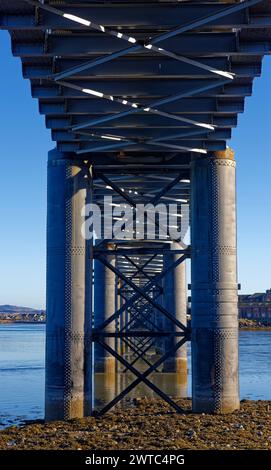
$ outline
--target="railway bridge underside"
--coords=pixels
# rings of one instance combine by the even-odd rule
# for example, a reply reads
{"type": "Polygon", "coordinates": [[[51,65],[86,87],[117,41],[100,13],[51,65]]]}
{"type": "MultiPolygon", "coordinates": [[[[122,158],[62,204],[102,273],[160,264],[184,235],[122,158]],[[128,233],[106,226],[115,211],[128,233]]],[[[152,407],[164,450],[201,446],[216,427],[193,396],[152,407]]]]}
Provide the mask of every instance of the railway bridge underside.
{"type": "Polygon", "coordinates": [[[192,404],[195,412],[226,413],[239,408],[238,363],[238,331],[236,249],[235,160],[233,151],[227,146],[239,112],[243,112],[245,97],[251,96],[253,78],[260,76],[262,57],[271,52],[271,4],[270,0],[218,1],[159,1],[13,0],[0,0],[0,28],[10,32],[13,56],[21,58],[24,79],[30,79],[32,96],[37,99],[55,145],[48,157],[47,282],[46,385],[46,420],[64,419],[104,413],[143,386],[170,404],[177,412],[182,411],[175,396],[187,396],[187,342],[192,341],[192,404]],[[146,236],[147,222],[143,217],[143,229],[137,226],[137,215],[143,205],[148,207],[152,228],[151,236],[146,236]],[[191,296],[187,294],[186,264],[191,262],[191,296]],[[155,210],[158,204],[166,221],[162,228],[155,210]],[[174,381],[174,392],[167,386],[174,381]]]}

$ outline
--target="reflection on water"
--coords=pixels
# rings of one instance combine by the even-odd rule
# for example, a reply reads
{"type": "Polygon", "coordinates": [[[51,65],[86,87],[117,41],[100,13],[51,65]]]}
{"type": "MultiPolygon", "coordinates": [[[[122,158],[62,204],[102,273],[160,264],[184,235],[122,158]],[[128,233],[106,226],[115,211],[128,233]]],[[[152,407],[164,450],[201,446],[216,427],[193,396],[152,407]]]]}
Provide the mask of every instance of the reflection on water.
{"type": "MultiPolygon", "coordinates": [[[[95,373],[95,408],[99,409],[104,405],[112,400],[118,394],[130,386],[137,378],[129,372],[119,372],[113,375],[102,373],[95,373]]],[[[159,372],[157,373],[153,373],[148,376],[148,380],[161,389],[165,393],[173,397],[188,397],[188,390],[187,383],[184,383],[179,373],[165,373],[159,372]]],[[[129,392],[129,394],[122,403],[125,407],[125,401],[130,402],[133,398],[142,397],[146,397],[151,398],[156,396],[156,393],[142,382],[129,392]]]]}
{"type": "MultiPolygon", "coordinates": [[[[32,419],[43,418],[44,394],[44,350],[45,326],[36,324],[8,324],[0,326],[0,426],[21,422],[25,419],[32,419]]],[[[271,331],[240,331],[240,384],[241,398],[262,399],[271,399],[271,331]]],[[[135,379],[131,374],[122,372],[116,376],[106,377],[102,374],[96,374],[95,380],[96,396],[96,405],[101,406],[112,399],[118,393],[129,385],[135,379]]],[[[175,397],[185,395],[185,385],[180,383],[175,373],[154,373],[147,378],[159,386],[165,392],[175,397]]],[[[132,390],[129,396],[130,398],[142,396],[154,396],[154,392],[141,383],[137,388],[132,390]]],[[[191,396],[191,386],[189,373],[188,388],[188,395],[191,396]]],[[[190,372],[190,351],[188,365],[190,372]]]]}

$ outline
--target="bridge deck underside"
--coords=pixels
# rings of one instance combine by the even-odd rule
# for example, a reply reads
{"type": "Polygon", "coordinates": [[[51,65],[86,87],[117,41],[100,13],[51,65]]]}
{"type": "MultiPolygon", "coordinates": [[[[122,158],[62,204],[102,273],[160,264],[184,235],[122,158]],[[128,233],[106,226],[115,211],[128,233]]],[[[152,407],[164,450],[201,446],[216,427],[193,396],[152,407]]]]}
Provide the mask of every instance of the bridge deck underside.
{"type": "Polygon", "coordinates": [[[157,163],[164,161],[186,165],[197,150],[210,152],[225,149],[227,139],[231,138],[231,129],[237,125],[237,114],[244,111],[244,98],[251,95],[253,78],[260,75],[262,56],[271,52],[271,10],[269,1],[241,2],[248,7],[234,10],[240,2],[163,1],[134,2],[116,1],[53,1],[35,2],[20,0],[11,2],[2,0],[0,4],[0,28],[10,30],[13,54],[22,60],[23,76],[30,80],[33,97],[38,98],[40,112],[45,115],[46,123],[59,150],[73,153],[100,163],[114,162],[157,163]]]}

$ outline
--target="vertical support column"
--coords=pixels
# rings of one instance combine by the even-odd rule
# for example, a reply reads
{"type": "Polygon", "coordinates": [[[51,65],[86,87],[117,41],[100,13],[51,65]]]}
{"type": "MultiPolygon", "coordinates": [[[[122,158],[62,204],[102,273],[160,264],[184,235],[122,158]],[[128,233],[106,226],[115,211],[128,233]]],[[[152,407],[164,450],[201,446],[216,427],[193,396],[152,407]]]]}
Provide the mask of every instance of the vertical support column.
{"type": "MultiPolygon", "coordinates": [[[[123,281],[120,280],[119,291],[120,291],[119,298],[120,308],[124,306],[125,301],[122,296],[123,295],[120,295],[123,289],[123,281]]],[[[122,311],[122,312],[119,318],[120,331],[122,331],[125,325],[125,320],[124,322],[125,315],[125,311],[122,311]]],[[[120,340],[120,354],[123,355],[124,355],[125,351],[125,345],[122,338],[120,340]]]]}
{"type": "MultiPolygon", "coordinates": [[[[99,328],[99,326],[115,312],[115,273],[103,264],[102,262],[97,259],[94,263],[94,324],[95,328],[99,328]]],[[[98,372],[107,372],[105,373],[115,374],[115,358],[97,343],[95,346],[95,371],[98,372]]],[[[105,331],[115,333],[115,321],[112,321],[107,327],[105,331]]],[[[115,338],[112,337],[105,340],[110,347],[114,349],[115,347],[115,338]]],[[[107,261],[114,266],[115,264],[115,256],[107,255],[107,261]]],[[[107,245],[107,249],[110,249],[110,245],[107,245]]]]}
{"type": "MultiPolygon", "coordinates": [[[[186,326],[187,322],[187,297],[186,274],[186,268],[185,261],[182,261],[176,268],[171,270],[165,275],[164,280],[163,289],[164,307],[172,314],[183,324],[186,326]]],[[[185,343],[182,347],[177,350],[175,354],[167,359],[164,363],[163,372],[179,372],[182,384],[187,384],[187,348],[185,343]]],[[[175,262],[183,255],[179,254],[174,254],[169,252],[164,255],[164,268],[166,269],[175,262]]],[[[169,319],[165,318],[164,329],[171,331],[181,331],[169,319]]],[[[173,339],[169,337],[166,340],[166,349],[169,349],[173,342],[178,342],[178,338],[173,339]]],[[[180,248],[178,244],[176,243],[171,244],[171,249],[176,249],[180,248]]]]}
{"type": "MultiPolygon", "coordinates": [[[[127,326],[129,322],[130,316],[130,307],[129,307],[125,310],[124,315],[124,322],[125,332],[127,332],[127,326]]],[[[130,348],[127,342],[124,345],[124,352],[127,356],[128,355],[130,351],[130,348]]],[[[131,340],[129,339],[131,338],[127,338],[126,341],[127,341],[131,340]]],[[[131,328],[129,327],[128,327],[129,329],[131,328]]],[[[129,296],[128,299],[129,301],[129,296]]],[[[127,360],[127,357],[126,358],[127,360]]]]}
{"type": "Polygon", "coordinates": [[[89,247],[81,232],[81,225],[83,221],[81,215],[82,208],[86,204],[88,195],[88,180],[85,169],[84,163],[69,159],[69,155],[54,150],[49,152],[48,169],[48,203],[47,226],[47,315],[46,338],[46,371],[45,420],[66,419],[87,415],[91,413],[92,393],[92,386],[91,321],[91,268],[89,260],[89,247]]]}
{"type": "Polygon", "coordinates": [[[192,297],[191,313],[192,317],[192,386],[193,406],[194,412],[207,412],[224,413],[231,412],[239,408],[238,357],[238,311],[236,247],[236,199],[235,164],[233,151],[229,149],[223,152],[216,152],[213,156],[196,159],[192,162],[191,233],[192,257],[191,261],[192,297]]]}
{"type": "MultiPolygon", "coordinates": [[[[115,277],[116,281],[115,282],[115,309],[117,312],[120,308],[121,304],[119,292],[120,283],[119,278],[115,277]]],[[[121,327],[120,324],[120,319],[119,317],[115,320],[116,330],[118,332],[120,332],[121,327]]],[[[116,338],[116,349],[119,354],[121,349],[120,342],[120,338],[116,338]]]]}
{"type": "MultiPolygon", "coordinates": [[[[164,325],[164,317],[160,310],[156,309],[154,310],[155,314],[155,323],[160,330],[163,331],[164,325]]],[[[162,337],[158,337],[155,342],[155,346],[156,354],[160,355],[164,353],[164,349],[165,343],[164,339],[162,337]]],[[[163,282],[159,281],[158,285],[162,290],[162,292],[156,297],[155,295],[155,300],[159,305],[163,306],[163,282]]]]}
{"type": "MultiPolygon", "coordinates": [[[[123,322],[124,332],[127,332],[127,325],[128,325],[130,318],[130,310],[131,306],[126,308],[125,309],[122,315],[123,315],[123,322]]],[[[125,295],[124,299],[122,299],[122,304],[124,304],[128,302],[130,297],[129,288],[127,284],[124,284],[123,287],[125,295]]],[[[126,342],[124,343],[123,354],[127,356],[129,354],[130,350],[130,348],[128,344],[127,345],[127,340],[129,343],[130,338],[126,338],[126,342]]],[[[129,327],[128,327],[129,330],[131,328],[129,327]]]]}

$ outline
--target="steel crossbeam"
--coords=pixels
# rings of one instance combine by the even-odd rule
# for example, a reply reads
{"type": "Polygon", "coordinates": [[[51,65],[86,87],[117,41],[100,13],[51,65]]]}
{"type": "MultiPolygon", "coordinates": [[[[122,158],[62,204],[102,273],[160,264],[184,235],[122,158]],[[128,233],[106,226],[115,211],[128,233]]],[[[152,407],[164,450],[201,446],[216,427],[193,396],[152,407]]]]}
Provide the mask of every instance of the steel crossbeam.
{"type": "MultiPolygon", "coordinates": [[[[106,258],[99,256],[99,260],[109,269],[113,271],[119,278],[132,287],[134,291],[150,303],[151,305],[162,313],[177,326],[184,331],[188,330],[186,326],[185,326],[175,318],[175,317],[159,304],[152,299],[146,292],[146,286],[143,288],[138,287],[138,286],[123,274],[120,270],[115,267],[109,262],[108,262],[106,258]]],[[[111,321],[116,319],[120,315],[115,316],[117,312],[103,323],[99,328],[102,329],[106,327],[111,321]]],[[[176,263],[180,265],[180,262],[184,260],[185,256],[182,256],[176,263]]],[[[175,263],[169,267],[173,268],[175,263]]],[[[149,282],[153,285],[153,280],[149,282]]]]}
{"type": "Polygon", "coordinates": [[[182,408],[175,402],[165,393],[161,390],[146,378],[165,361],[171,354],[179,349],[187,340],[187,338],[184,338],[171,348],[150,367],[145,372],[141,373],[135,368],[127,361],[109,346],[105,342],[99,341],[99,344],[103,346],[106,350],[129,370],[135,375],[136,375],[137,379],[129,385],[118,395],[109,403],[105,406],[99,411],[99,415],[102,415],[108,411],[114,406],[136,387],[140,382],[143,382],[172,407],[178,412],[183,412],[182,408]]]}
{"type": "MultiPolygon", "coordinates": [[[[154,286],[154,284],[163,279],[170,271],[178,266],[182,262],[188,257],[185,253],[177,260],[159,274],[153,277],[152,281],[149,281],[144,287],[144,292],[149,292],[154,286]]],[[[138,289],[141,291],[133,295],[129,300],[126,305],[121,307],[113,314],[100,325],[99,324],[99,329],[101,330],[107,327],[112,321],[117,319],[128,306],[132,304],[141,297],[142,289],[138,289]]],[[[132,282],[129,280],[119,271],[116,272],[115,268],[112,267],[112,269],[115,273],[119,277],[129,284],[132,282]]],[[[175,322],[175,318],[174,321],[179,327],[185,331],[188,331],[187,327],[178,322],[175,322]]],[[[157,306],[157,304],[153,305],[160,310],[157,306]]],[[[111,264],[108,268],[111,269],[111,264]]],[[[97,260],[97,255],[96,258],[97,260]]]]}
{"type": "MultiPolygon", "coordinates": [[[[99,173],[99,177],[118,194],[129,203],[132,207],[136,208],[136,202],[128,195],[119,188],[113,181],[106,177],[104,173],[99,173]]],[[[171,182],[164,186],[164,188],[156,195],[148,201],[148,204],[152,204],[154,205],[167,193],[177,184],[178,184],[181,178],[181,174],[179,173],[177,177],[172,180],[171,182]]],[[[150,221],[151,219],[156,226],[157,222],[150,216],[149,215],[150,221]]],[[[128,226],[132,221],[132,219],[129,219],[126,223],[128,226]]],[[[125,223],[120,227],[120,232],[125,223]]],[[[99,246],[104,242],[100,242],[99,246]]],[[[116,232],[115,237],[118,236],[116,232]]]]}
{"type": "MultiPolygon", "coordinates": [[[[131,277],[120,271],[117,267],[113,265],[102,255],[106,253],[117,256],[117,250],[104,250],[98,246],[95,252],[95,258],[102,262],[106,267],[114,272],[117,278],[123,282],[123,286],[120,292],[121,296],[126,300],[125,304],[112,315],[101,325],[93,331],[93,340],[99,343],[105,350],[109,352],[125,367],[123,372],[132,371],[139,378],[134,382],[134,386],[139,383],[138,380],[142,381],[146,384],[162,398],[167,400],[176,410],[180,410],[172,402],[172,400],[157,387],[152,385],[142,379],[142,375],[140,371],[135,372],[134,366],[140,359],[144,363],[150,365],[150,370],[157,371],[160,364],[168,357],[166,353],[156,365],[151,365],[146,355],[150,349],[154,346],[156,338],[185,336],[187,338],[189,333],[189,329],[183,325],[170,313],[165,310],[156,300],[161,293],[161,287],[158,282],[172,269],[185,259],[186,254],[181,253],[181,258],[166,270],[158,275],[151,276],[143,270],[154,260],[157,255],[155,252],[141,265],[134,260],[129,254],[129,250],[123,251],[121,253],[122,258],[132,265],[135,270],[131,277]],[[144,311],[144,304],[136,305],[143,298],[147,305],[148,310],[151,315],[151,308],[154,308],[161,313],[180,329],[174,333],[167,331],[163,331],[152,321],[150,317],[146,317],[144,311]],[[120,338],[129,348],[131,353],[135,356],[130,365],[125,359],[119,361],[119,355],[106,343],[100,338],[108,338],[110,337],[120,338]],[[106,327],[122,315],[128,310],[131,312],[131,318],[118,332],[112,333],[106,331],[106,327]],[[145,286],[139,287],[135,281],[140,274],[145,278],[145,286]],[[146,319],[148,324],[147,330],[143,331],[139,331],[134,329],[138,323],[143,326],[146,319]],[[124,285],[132,289],[129,298],[123,293],[124,285]],[[154,296],[150,296],[150,292],[158,288],[154,296]]],[[[113,181],[102,173],[97,173],[95,177],[99,177],[107,187],[110,187],[131,206],[135,208],[136,202],[127,194],[113,181]]],[[[175,178],[171,179],[164,187],[151,197],[152,204],[157,203],[166,194],[179,183],[182,174],[178,174],[175,178]]],[[[130,386],[114,399],[101,410],[98,412],[102,414],[113,406],[129,392],[130,386]]]]}

